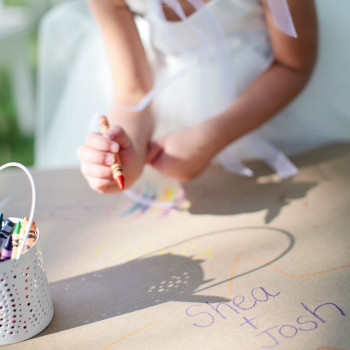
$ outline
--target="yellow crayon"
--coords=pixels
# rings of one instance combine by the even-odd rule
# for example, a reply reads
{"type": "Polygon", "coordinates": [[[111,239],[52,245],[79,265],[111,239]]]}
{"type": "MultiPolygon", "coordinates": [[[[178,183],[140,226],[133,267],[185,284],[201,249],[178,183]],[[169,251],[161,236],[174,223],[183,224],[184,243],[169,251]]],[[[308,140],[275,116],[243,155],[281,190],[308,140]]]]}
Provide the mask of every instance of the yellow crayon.
{"type": "Polygon", "coordinates": [[[19,243],[21,244],[25,234],[27,228],[28,222],[28,217],[25,217],[22,223],[21,229],[20,232],[19,243]]]}

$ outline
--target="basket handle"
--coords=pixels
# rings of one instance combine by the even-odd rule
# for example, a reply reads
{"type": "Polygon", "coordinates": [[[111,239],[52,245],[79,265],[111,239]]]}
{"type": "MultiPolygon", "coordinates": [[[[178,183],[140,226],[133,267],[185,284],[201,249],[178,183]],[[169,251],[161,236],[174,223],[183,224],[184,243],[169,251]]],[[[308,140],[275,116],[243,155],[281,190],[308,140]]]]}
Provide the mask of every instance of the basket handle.
{"type": "Polygon", "coordinates": [[[30,229],[32,225],[35,208],[36,202],[36,191],[34,181],[32,176],[27,168],[23,165],[19,163],[15,162],[10,162],[0,166],[0,171],[1,171],[6,168],[11,167],[16,167],[21,169],[27,176],[29,180],[31,188],[32,196],[31,204],[31,208],[27,226],[25,232],[23,239],[17,253],[17,255],[14,260],[13,266],[16,267],[18,264],[27,238],[29,234],[30,229]]]}

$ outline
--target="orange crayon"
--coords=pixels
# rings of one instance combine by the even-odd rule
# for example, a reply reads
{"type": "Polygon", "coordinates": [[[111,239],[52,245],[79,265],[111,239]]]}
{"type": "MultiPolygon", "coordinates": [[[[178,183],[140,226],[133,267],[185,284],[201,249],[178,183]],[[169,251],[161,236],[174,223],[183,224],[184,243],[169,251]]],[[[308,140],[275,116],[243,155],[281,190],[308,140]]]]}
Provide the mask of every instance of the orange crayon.
{"type": "Polygon", "coordinates": [[[32,224],[31,228],[26,240],[25,244],[24,251],[28,250],[35,244],[37,236],[36,235],[36,230],[35,221],[33,221],[32,224]]]}
{"type": "MultiPolygon", "coordinates": [[[[124,176],[119,157],[120,156],[116,153],[114,154],[115,158],[115,163],[111,164],[111,168],[114,180],[118,186],[121,190],[124,189],[124,176]]],[[[105,116],[101,116],[99,119],[101,127],[101,130],[102,134],[105,134],[109,128],[109,124],[107,119],[105,116]]]]}

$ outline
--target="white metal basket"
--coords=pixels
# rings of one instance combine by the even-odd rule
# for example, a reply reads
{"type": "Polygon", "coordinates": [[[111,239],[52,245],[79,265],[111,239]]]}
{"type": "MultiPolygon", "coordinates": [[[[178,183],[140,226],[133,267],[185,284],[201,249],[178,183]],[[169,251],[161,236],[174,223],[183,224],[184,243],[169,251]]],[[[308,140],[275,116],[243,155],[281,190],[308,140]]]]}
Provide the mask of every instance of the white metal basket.
{"type": "MultiPolygon", "coordinates": [[[[21,254],[24,244],[19,247],[19,252],[16,259],[11,259],[6,261],[0,262],[0,345],[10,344],[22,341],[31,338],[39,333],[48,326],[53,316],[54,310],[49,285],[47,281],[43,265],[42,253],[38,243],[40,236],[37,228],[37,238],[35,244],[25,253],[21,254]]],[[[0,167],[0,171],[9,166],[16,166],[25,171],[31,182],[32,188],[32,208],[27,227],[27,231],[23,240],[25,242],[26,235],[29,231],[32,222],[35,204],[35,189],[32,177],[29,172],[23,165],[16,163],[9,163],[0,167]]],[[[21,219],[12,217],[10,220],[16,223],[21,219]]]]}

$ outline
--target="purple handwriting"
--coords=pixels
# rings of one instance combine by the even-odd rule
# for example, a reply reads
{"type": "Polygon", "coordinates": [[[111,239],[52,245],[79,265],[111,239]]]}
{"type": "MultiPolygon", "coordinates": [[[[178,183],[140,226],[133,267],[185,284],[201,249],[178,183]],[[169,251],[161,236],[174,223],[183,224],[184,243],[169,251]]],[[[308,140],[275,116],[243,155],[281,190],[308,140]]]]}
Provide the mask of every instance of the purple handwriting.
{"type": "Polygon", "coordinates": [[[334,318],[336,315],[344,317],[346,314],[337,304],[330,302],[323,303],[315,307],[308,306],[302,302],[298,303],[300,310],[300,315],[296,318],[295,322],[290,322],[290,324],[284,324],[274,325],[261,331],[262,327],[258,327],[258,323],[256,317],[251,317],[247,318],[244,314],[246,311],[255,309],[259,304],[271,302],[280,295],[281,292],[272,292],[263,287],[258,287],[252,289],[248,297],[240,295],[234,297],[231,302],[222,302],[214,304],[207,302],[203,304],[194,304],[185,309],[185,315],[193,320],[192,325],[199,328],[207,328],[212,326],[219,320],[226,320],[235,316],[240,318],[240,322],[239,327],[248,328],[253,331],[252,335],[261,342],[261,348],[272,348],[276,347],[285,341],[295,338],[299,334],[316,330],[319,326],[327,323],[327,319],[321,312],[327,308],[334,318]]]}
{"type": "Polygon", "coordinates": [[[296,337],[300,332],[308,332],[313,331],[318,328],[320,324],[326,324],[327,320],[320,315],[320,311],[326,307],[335,311],[334,315],[346,316],[345,312],[338,306],[334,303],[329,302],[321,304],[314,308],[310,308],[302,302],[300,302],[301,307],[306,314],[298,316],[296,320],[296,324],[288,324],[278,325],[271,327],[256,335],[256,337],[260,337],[263,342],[262,348],[272,348],[278,346],[283,339],[292,339],[296,337]]]}
{"type": "Polygon", "coordinates": [[[258,287],[251,290],[251,298],[246,298],[243,296],[235,296],[232,301],[232,305],[226,302],[222,302],[214,305],[207,302],[204,304],[198,304],[189,306],[186,310],[186,315],[189,317],[197,317],[197,320],[193,324],[194,326],[204,328],[212,326],[215,322],[215,318],[227,319],[227,312],[232,313],[239,315],[243,312],[255,308],[259,302],[260,303],[267,302],[278,296],[281,292],[273,293],[269,293],[264,287],[258,287]]]}

